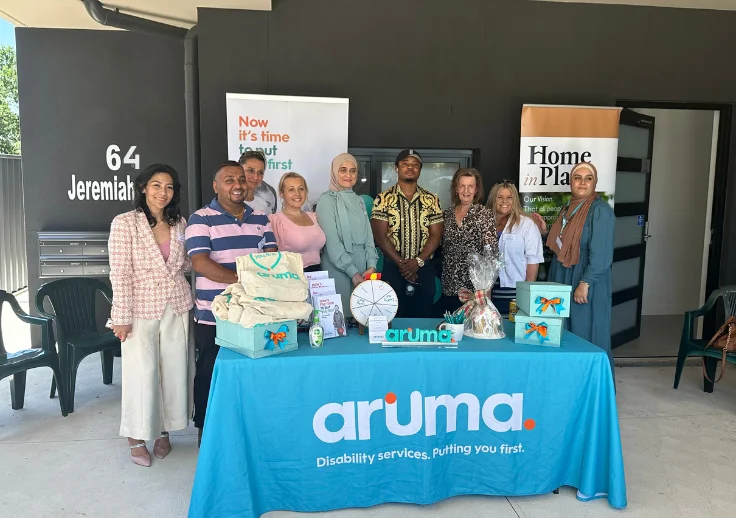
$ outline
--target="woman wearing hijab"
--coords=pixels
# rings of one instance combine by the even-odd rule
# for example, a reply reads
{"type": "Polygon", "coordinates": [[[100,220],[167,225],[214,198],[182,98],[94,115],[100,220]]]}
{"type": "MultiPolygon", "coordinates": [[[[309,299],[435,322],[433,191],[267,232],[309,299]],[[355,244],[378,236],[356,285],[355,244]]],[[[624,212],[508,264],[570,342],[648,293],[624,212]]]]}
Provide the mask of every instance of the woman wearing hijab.
{"type": "Polygon", "coordinates": [[[596,167],[589,163],[583,162],[574,166],[570,173],[570,183],[572,198],[550,229],[546,244],[554,252],[548,281],[571,285],[573,289],[573,302],[570,309],[569,327],[571,332],[607,351],[613,372],[613,363],[610,344],[611,292],[611,276],[615,217],[610,205],[595,192],[598,176],[596,167]]]}
{"type": "Polygon", "coordinates": [[[378,258],[364,201],[352,189],[357,181],[357,161],[351,154],[343,153],[334,158],[332,162],[329,191],[325,192],[318,200],[316,211],[318,223],[326,235],[326,245],[322,252],[322,269],[328,271],[331,278],[335,280],[336,291],[341,295],[345,316],[351,316],[349,301],[353,288],[365,279],[365,276],[374,272],[378,258]]]}

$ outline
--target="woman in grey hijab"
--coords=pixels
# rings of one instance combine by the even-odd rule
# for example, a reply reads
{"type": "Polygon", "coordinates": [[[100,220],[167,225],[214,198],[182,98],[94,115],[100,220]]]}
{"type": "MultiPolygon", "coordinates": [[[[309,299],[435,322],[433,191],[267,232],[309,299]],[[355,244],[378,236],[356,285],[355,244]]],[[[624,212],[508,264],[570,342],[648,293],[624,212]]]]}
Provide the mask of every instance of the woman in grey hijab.
{"type": "Polygon", "coordinates": [[[318,200],[316,211],[318,222],[326,236],[326,245],[322,252],[322,269],[328,271],[331,278],[335,280],[336,291],[341,295],[345,316],[351,316],[349,303],[352,290],[368,275],[375,272],[378,256],[374,243],[373,236],[364,201],[352,190],[358,177],[356,158],[346,152],[333,158],[329,191],[325,192],[318,200]]]}

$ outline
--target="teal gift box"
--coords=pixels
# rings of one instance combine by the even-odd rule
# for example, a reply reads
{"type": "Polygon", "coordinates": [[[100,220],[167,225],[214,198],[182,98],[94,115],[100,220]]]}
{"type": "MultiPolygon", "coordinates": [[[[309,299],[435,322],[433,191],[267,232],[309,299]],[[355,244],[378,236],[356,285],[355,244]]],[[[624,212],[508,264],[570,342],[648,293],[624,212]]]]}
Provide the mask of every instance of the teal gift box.
{"type": "Polygon", "coordinates": [[[569,317],[570,311],[572,287],[567,285],[549,282],[517,282],[516,287],[516,297],[517,307],[522,311],[528,315],[539,315],[557,317],[569,317]]]}
{"type": "Polygon", "coordinates": [[[555,347],[559,347],[561,342],[563,319],[559,318],[544,316],[531,316],[520,310],[515,316],[515,342],[523,344],[539,345],[555,347]]]}
{"type": "Polygon", "coordinates": [[[256,359],[296,350],[298,346],[297,341],[297,325],[295,320],[290,320],[247,328],[216,317],[216,334],[215,343],[220,346],[249,357],[249,358],[256,359]]]}

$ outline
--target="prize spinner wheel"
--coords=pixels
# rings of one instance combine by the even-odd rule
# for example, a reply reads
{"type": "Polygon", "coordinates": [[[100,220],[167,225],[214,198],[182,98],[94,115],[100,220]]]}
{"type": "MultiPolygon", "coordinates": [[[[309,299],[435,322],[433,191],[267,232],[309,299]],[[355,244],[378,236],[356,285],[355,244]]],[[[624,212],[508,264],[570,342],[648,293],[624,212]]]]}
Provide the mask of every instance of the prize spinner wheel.
{"type": "Polygon", "coordinates": [[[352,292],[350,300],[350,306],[353,317],[363,326],[367,328],[369,316],[385,316],[389,324],[396,315],[398,308],[398,298],[396,293],[389,284],[381,280],[367,280],[358,285],[352,292]]]}

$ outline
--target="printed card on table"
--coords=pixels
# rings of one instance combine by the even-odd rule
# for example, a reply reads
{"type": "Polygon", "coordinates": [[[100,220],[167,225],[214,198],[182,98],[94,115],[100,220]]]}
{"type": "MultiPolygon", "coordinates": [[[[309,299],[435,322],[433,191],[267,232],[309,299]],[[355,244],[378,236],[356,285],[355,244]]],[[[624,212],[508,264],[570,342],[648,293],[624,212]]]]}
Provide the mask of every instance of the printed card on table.
{"type": "Polygon", "coordinates": [[[310,282],[314,280],[318,280],[327,279],[329,278],[329,275],[327,271],[318,271],[314,272],[304,272],[305,278],[310,282]]]}
{"type": "Polygon", "coordinates": [[[324,330],[324,338],[330,338],[347,335],[347,326],[340,294],[316,296],[313,301],[315,310],[319,310],[320,323],[324,330]]]}
{"type": "Polygon", "coordinates": [[[317,279],[309,281],[309,287],[310,291],[314,289],[323,288],[331,288],[335,291],[335,283],[334,279],[325,278],[327,279],[317,279]]]}
{"type": "Polygon", "coordinates": [[[314,280],[309,282],[309,294],[312,305],[316,307],[315,301],[315,297],[319,295],[329,295],[337,293],[336,291],[334,279],[328,279],[324,279],[314,280]]]}
{"type": "Polygon", "coordinates": [[[312,300],[313,300],[317,297],[321,297],[325,295],[336,295],[335,288],[331,288],[327,287],[329,288],[314,288],[314,289],[309,291],[309,292],[312,296],[312,300]]]}
{"type": "Polygon", "coordinates": [[[386,333],[388,329],[388,321],[386,317],[382,315],[380,316],[375,315],[368,317],[369,337],[369,343],[383,343],[386,339],[386,333]]]}

